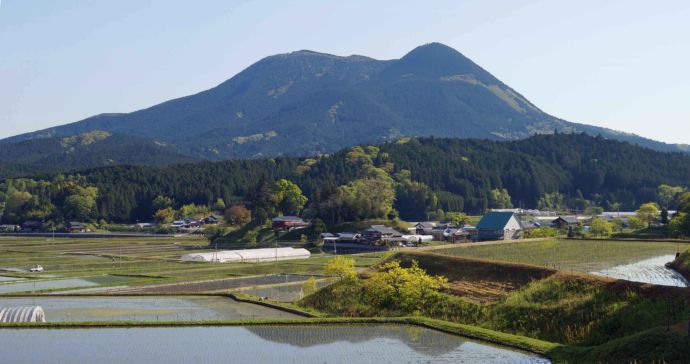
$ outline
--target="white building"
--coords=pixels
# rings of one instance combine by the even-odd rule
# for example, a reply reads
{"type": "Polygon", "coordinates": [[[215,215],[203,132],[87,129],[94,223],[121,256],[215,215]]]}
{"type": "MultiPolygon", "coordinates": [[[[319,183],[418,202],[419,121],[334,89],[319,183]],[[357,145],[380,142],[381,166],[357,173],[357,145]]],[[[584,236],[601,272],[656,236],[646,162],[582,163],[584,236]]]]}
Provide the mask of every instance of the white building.
{"type": "Polygon", "coordinates": [[[304,259],[309,258],[311,254],[308,250],[301,248],[271,248],[219,251],[199,253],[192,253],[181,256],[181,261],[209,262],[232,263],[250,263],[267,262],[280,260],[299,259],[304,259]]]}

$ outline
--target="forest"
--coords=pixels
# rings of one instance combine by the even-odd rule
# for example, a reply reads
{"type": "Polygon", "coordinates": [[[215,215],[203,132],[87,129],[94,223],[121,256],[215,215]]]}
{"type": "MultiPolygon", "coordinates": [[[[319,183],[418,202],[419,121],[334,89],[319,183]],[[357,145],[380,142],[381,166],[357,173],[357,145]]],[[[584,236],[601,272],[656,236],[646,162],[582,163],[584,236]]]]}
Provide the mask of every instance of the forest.
{"type": "Polygon", "coordinates": [[[594,207],[610,210],[634,210],[642,203],[653,201],[673,210],[675,198],[660,195],[660,185],[673,186],[676,195],[690,187],[690,156],[679,153],[663,153],[622,142],[580,134],[537,135],[524,140],[503,142],[473,139],[407,138],[375,146],[356,146],[333,154],[307,158],[288,157],[191,163],[166,166],[113,166],[34,177],[5,179],[0,184],[0,206],[3,214],[2,223],[18,223],[32,219],[59,224],[75,220],[91,222],[128,223],[154,220],[160,209],[199,206],[218,209],[242,206],[257,216],[269,217],[281,214],[299,214],[307,218],[319,218],[329,225],[349,221],[398,218],[413,221],[436,217],[448,212],[479,214],[490,208],[522,207],[564,211],[581,211],[594,207]],[[301,206],[281,209],[275,195],[282,193],[275,188],[299,191],[301,206]],[[161,198],[168,203],[160,205],[161,198]]]}

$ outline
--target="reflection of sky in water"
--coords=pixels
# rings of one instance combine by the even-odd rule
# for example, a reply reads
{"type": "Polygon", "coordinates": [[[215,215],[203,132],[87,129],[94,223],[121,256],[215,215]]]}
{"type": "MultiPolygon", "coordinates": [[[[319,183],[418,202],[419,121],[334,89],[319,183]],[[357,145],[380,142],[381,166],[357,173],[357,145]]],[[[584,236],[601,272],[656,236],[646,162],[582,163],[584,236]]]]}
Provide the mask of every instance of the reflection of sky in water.
{"type": "Polygon", "coordinates": [[[0,282],[4,282],[20,280],[24,278],[7,277],[5,276],[0,276],[0,282]]]}
{"type": "Polygon", "coordinates": [[[196,362],[271,363],[404,363],[432,362],[437,363],[549,363],[546,359],[534,355],[463,340],[458,337],[418,327],[385,325],[361,326],[328,326],[283,327],[279,326],[254,327],[250,328],[232,327],[132,328],[128,329],[0,330],[0,357],[9,362],[74,362],[76,358],[81,362],[112,362],[145,363],[155,362],[182,363],[196,362]]]}
{"type": "Polygon", "coordinates": [[[42,281],[30,282],[26,282],[0,285],[0,293],[24,292],[38,290],[56,289],[76,287],[86,287],[98,285],[97,283],[82,279],[64,279],[60,280],[42,281]]]}
{"type": "Polygon", "coordinates": [[[68,321],[72,322],[85,321],[108,321],[119,320],[156,321],[191,320],[231,320],[273,318],[294,318],[298,316],[285,312],[262,306],[239,302],[223,297],[74,297],[53,297],[0,298],[0,307],[31,306],[37,305],[43,307],[48,322],[68,321]]]}
{"type": "Polygon", "coordinates": [[[671,254],[656,257],[629,264],[617,266],[591,273],[593,274],[612,278],[638,282],[669,286],[686,287],[690,286],[689,282],[680,274],[674,270],[667,268],[665,264],[675,260],[675,255],[671,254]]]}

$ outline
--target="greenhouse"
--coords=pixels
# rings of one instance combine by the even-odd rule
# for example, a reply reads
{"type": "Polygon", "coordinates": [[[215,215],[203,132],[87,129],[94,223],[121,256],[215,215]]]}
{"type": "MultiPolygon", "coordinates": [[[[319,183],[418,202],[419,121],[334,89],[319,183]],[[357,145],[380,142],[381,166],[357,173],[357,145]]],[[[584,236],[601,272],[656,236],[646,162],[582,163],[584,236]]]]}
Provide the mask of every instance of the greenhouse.
{"type": "Polygon", "coordinates": [[[44,310],[39,306],[26,306],[24,307],[20,307],[0,308],[0,323],[12,323],[35,322],[46,322],[44,310]]]}
{"type": "Polygon", "coordinates": [[[301,248],[268,248],[256,249],[236,250],[218,251],[202,253],[193,253],[184,255],[180,258],[184,261],[207,262],[234,263],[236,262],[253,263],[293,259],[302,259],[309,258],[311,254],[308,250],[301,248]]]}

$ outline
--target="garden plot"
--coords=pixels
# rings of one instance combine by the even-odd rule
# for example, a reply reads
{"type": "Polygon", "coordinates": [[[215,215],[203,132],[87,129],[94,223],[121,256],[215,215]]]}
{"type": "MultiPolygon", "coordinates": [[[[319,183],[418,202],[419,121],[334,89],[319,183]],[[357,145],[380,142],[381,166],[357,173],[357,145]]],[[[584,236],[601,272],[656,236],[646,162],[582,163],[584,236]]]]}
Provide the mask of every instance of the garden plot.
{"type": "Polygon", "coordinates": [[[593,272],[591,274],[617,279],[621,279],[638,282],[649,283],[659,285],[682,287],[689,287],[690,283],[679,273],[665,266],[665,264],[674,260],[675,255],[669,254],[647,259],[630,264],[621,265],[599,271],[593,272]]]}

